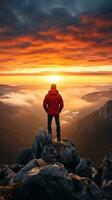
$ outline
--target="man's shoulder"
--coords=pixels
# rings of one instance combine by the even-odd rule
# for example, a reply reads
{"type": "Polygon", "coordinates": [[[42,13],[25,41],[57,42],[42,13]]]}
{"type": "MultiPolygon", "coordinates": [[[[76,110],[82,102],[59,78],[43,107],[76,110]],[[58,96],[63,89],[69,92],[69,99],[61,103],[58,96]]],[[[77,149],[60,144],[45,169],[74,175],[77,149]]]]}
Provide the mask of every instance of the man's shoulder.
{"type": "Polygon", "coordinates": [[[61,94],[59,92],[58,96],[61,98],[62,98],[61,94]]]}
{"type": "Polygon", "coordinates": [[[48,98],[48,93],[47,93],[44,98],[48,98]]]}

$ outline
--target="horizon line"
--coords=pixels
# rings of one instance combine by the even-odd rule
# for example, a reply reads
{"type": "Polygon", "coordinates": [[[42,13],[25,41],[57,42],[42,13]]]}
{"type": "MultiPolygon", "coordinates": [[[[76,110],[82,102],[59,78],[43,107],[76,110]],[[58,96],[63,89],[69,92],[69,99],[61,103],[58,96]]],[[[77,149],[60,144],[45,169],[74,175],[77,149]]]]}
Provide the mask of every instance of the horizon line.
{"type": "Polygon", "coordinates": [[[50,71],[52,72],[46,71],[42,71],[44,72],[30,73],[0,73],[0,76],[47,76],[54,75],[58,75],[62,76],[60,75],[67,76],[98,76],[102,75],[106,76],[107,74],[107,76],[112,75],[112,71],[103,71],[87,72],[84,71],[80,72],[67,72],[59,71],[61,72],[56,72],[50,71]]]}

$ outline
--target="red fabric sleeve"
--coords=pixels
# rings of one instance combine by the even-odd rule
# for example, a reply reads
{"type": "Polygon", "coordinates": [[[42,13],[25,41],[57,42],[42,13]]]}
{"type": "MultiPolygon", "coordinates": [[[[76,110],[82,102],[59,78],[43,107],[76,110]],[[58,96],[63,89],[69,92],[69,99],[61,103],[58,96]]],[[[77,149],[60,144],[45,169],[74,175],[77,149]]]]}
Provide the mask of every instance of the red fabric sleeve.
{"type": "Polygon", "coordinates": [[[59,112],[61,112],[64,106],[64,103],[61,95],[59,95],[59,103],[60,107],[59,108],[59,112]]]}
{"type": "Polygon", "coordinates": [[[47,95],[46,95],[43,101],[43,107],[46,112],[48,112],[48,100],[47,95]]]}

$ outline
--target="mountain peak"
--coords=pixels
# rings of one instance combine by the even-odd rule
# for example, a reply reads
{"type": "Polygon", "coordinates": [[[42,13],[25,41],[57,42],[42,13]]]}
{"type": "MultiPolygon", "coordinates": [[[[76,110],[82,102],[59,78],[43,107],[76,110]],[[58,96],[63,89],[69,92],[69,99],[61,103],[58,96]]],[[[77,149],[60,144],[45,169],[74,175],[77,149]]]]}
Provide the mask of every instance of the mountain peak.
{"type": "Polygon", "coordinates": [[[112,108],[112,99],[111,99],[107,101],[105,105],[106,106],[109,108],[112,108]]]}
{"type": "Polygon", "coordinates": [[[104,106],[101,108],[100,113],[100,117],[101,117],[105,120],[112,121],[112,101],[110,98],[110,100],[106,102],[104,106]]]}

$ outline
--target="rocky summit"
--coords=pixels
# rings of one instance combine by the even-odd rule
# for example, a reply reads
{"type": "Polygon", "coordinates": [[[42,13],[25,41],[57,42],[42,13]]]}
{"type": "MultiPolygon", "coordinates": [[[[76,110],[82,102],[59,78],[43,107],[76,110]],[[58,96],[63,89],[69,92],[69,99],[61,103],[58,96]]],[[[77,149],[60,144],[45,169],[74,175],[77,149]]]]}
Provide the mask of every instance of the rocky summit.
{"type": "Polygon", "coordinates": [[[77,151],[75,144],[70,140],[64,140],[61,142],[57,142],[55,141],[49,142],[48,136],[45,130],[41,130],[36,136],[32,148],[25,148],[20,151],[14,164],[12,165],[0,165],[0,200],[43,200],[47,199],[52,200],[100,200],[112,200],[112,153],[110,152],[105,156],[101,166],[97,170],[94,166],[90,158],[82,158],[77,151]]]}
{"type": "Polygon", "coordinates": [[[104,120],[108,121],[112,121],[112,100],[108,100],[110,101],[107,101],[103,107],[101,108],[100,113],[100,118],[101,116],[104,120]]]}

